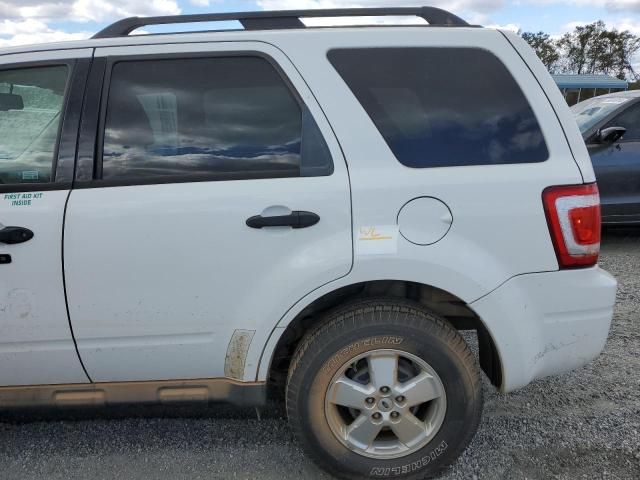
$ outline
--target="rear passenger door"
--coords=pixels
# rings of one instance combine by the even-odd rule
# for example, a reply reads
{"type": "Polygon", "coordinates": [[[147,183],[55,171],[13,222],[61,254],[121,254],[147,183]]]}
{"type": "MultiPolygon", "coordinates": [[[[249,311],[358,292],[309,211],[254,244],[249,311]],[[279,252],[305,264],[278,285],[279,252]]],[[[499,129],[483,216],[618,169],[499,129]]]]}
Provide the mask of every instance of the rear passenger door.
{"type": "Polygon", "coordinates": [[[80,108],[92,51],[88,49],[8,55],[0,55],[0,386],[87,382],[74,345],[65,303],[62,261],[62,235],[65,205],[71,187],[80,108]]]}
{"type": "Polygon", "coordinates": [[[244,355],[257,329],[273,327],[290,306],[313,289],[348,273],[352,262],[351,222],[348,174],[340,150],[321,111],[295,69],[278,50],[261,43],[242,42],[98,49],[86,102],[76,184],[68,203],[64,252],[70,315],[82,359],[93,381],[130,381],[221,377],[243,378],[244,355]],[[104,75],[102,91],[94,83],[104,75]],[[100,118],[90,118],[99,110],[100,118]]]}

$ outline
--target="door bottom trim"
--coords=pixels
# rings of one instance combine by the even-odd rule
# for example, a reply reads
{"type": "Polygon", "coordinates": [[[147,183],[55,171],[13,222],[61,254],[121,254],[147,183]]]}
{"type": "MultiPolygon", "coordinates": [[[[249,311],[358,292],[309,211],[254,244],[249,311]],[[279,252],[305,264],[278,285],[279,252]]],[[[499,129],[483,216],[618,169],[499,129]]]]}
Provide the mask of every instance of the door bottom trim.
{"type": "Polygon", "coordinates": [[[213,378],[211,379],[178,380],[119,382],[23,386],[12,386],[0,387],[0,409],[10,409],[36,407],[61,407],[100,406],[147,403],[154,404],[226,402],[240,406],[260,406],[266,404],[266,382],[242,382],[225,378],[213,378]]]}

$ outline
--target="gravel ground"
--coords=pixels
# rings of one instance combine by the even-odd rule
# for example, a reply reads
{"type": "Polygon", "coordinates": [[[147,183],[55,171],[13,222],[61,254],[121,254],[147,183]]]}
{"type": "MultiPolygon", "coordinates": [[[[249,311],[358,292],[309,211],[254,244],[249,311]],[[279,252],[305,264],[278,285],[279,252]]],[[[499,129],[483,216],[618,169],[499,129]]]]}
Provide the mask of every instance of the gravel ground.
{"type": "MultiPolygon", "coordinates": [[[[462,457],[442,478],[447,479],[636,479],[640,478],[640,243],[640,231],[608,231],[604,240],[601,264],[618,278],[620,284],[615,319],[605,351],[595,362],[577,371],[558,377],[540,380],[521,390],[507,395],[498,394],[487,383],[484,417],[477,436],[462,457]]],[[[280,408],[267,408],[259,422],[254,411],[217,406],[199,409],[182,407],[172,409],[131,407],[103,412],[87,411],[10,414],[0,417],[0,479],[156,479],[160,478],[219,479],[326,479],[330,478],[306,460],[295,444],[280,408]]]]}

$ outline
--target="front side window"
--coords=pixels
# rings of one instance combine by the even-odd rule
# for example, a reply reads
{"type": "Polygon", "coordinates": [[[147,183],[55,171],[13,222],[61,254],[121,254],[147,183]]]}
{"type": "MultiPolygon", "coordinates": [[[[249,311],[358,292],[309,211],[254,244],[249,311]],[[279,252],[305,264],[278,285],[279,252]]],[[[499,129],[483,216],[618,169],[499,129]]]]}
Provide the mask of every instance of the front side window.
{"type": "Polygon", "coordinates": [[[329,175],[332,170],[331,158],[315,123],[306,110],[301,107],[274,67],[262,57],[232,57],[173,59],[161,59],[117,62],[113,68],[109,92],[104,134],[102,179],[109,180],[148,179],[178,177],[209,177],[215,175],[232,178],[287,177],[306,175],[329,175]]]}
{"type": "Polygon", "coordinates": [[[602,96],[589,99],[576,104],[571,107],[572,112],[580,130],[583,134],[617,110],[624,107],[626,103],[632,99],[630,98],[615,96],[602,96]]]}
{"type": "Polygon", "coordinates": [[[636,103],[636,104],[628,108],[608,123],[605,127],[624,127],[626,131],[622,139],[624,141],[636,141],[640,140],[640,103],[636,103]]]}
{"type": "Polygon", "coordinates": [[[523,93],[509,72],[499,59],[489,52],[478,48],[371,48],[367,49],[340,49],[329,52],[328,58],[366,111],[398,160],[405,165],[413,168],[541,162],[548,158],[548,151],[537,120],[523,93]]]}
{"type": "Polygon", "coordinates": [[[0,184],[38,184],[52,181],[52,174],[68,72],[68,66],[44,66],[0,71],[0,184]]]}

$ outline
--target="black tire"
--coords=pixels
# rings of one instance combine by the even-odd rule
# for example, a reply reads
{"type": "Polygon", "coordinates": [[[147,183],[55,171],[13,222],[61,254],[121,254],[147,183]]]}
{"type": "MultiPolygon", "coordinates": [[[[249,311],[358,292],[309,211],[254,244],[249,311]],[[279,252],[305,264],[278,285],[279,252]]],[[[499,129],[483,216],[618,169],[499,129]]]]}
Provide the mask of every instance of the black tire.
{"type": "Polygon", "coordinates": [[[318,328],[308,334],[301,342],[293,357],[287,383],[286,402],[288,418],[295,437],[306,453],[322,468],[337,477],[348,479],[365,478],[391,478],[414,479],[433,477],[455,461],[475,435],[481,418],[483,399],[480,370],[475,357],[462,337],[449,323],[419,304],[397,299],[370,299],[344,306],[327,315],[318,328]],[[380,348],[405,352],[426,361],[439,376],[446,393],[446,412],[441,427],[428,443],[418,450],[402,457],[391,459],[370,458],[353,451],[338,440],[331,430],[325,411],[325,396],[333,378],[343,365],[356,355],[380,348]]]}

